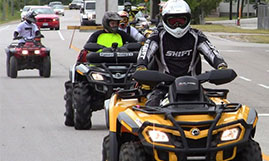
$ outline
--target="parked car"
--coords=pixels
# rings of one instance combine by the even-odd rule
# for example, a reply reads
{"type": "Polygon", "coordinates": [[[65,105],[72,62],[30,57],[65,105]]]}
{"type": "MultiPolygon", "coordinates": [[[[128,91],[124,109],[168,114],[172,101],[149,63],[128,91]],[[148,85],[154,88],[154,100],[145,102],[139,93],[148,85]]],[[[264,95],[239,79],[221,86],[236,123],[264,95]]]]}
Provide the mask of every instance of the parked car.
{"type": "Polygon", "coordinates": [[[54,5],[52,8],[55,14],[64,16],[64,6],[62,5],[54,5]]]}
{"type": "Polygon", "coordinates": [[[81,8],[83,4],[83,0],[73,0],[69,5],[69,6],[70,11],[72,9],[80,9],[81,8]]]}
{"type": "Polygon", "coordinates": [[[94,0],[88,0],[84,1],[83,5],[80,11],[81,11],[81,26],[86,25],[95,25],[96,23],[96,10],[95,12],[96,5],[96,1],[94,0]]]}
{"type": "Polygon", "coordinates": [[[53,7],[55,5],[63,5],[62,2],[58,1],[52,1],[54,2],[50,2],[48,6],[51,7],[53,7]]]}
{"type": "Polygon", "coordinates": [[[48,28],[58,30],[60,29],[60,23],[59,16],[55,14],[52,8],[47,6],[33,6],[35,7],[31,7],[30,11],[35,11],[33,12],[37,13],[36,19],[36,23],[39,28],[48,28]]]}
{"type": "Polygon", "coordinates": [[[24,19],[24,15],[25,16],[32,6],[28,5],[27,5],[23,7],[24,8],[20,10],[21,12],[21,21],[25,20],[24,19]]]}

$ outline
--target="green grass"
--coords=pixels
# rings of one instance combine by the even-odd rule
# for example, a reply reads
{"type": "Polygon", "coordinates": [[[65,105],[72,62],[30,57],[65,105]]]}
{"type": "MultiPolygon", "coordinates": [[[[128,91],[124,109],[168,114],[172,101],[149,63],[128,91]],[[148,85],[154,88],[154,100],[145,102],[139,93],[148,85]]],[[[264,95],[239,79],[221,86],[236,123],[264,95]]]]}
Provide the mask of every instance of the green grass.
{"type": "Polygon", "coordinates": [[[269,30],[262,30],[254,29],[256,30],[247,29],[243,29],[236,27],[231,26],[215,25],[192,25],[193,28],[196,28],[204,32],[214,32],[233,33],[237,33],[252,34],[250,35],[228,35],[230,34],[220,36],[220,37],[233,40],[240,41],[258,43],[268,43],[269,45],[269,30]]]}
{"type": "Polygon", "coordinates": [[[259,34],[269,34],[269,30],[265,30],[251,29],[242,29],[237,27],[231,26],[215,25],[192,25],[193,28],[196,28],[201,30],[205,32],[217,32],[234,33],[242,33],[259,34]]]}
{"type": "MultiPolygon", "coordinates": [[[[225,17],[205,17],[205,21],[216,21],[229,20],[229,17],[227,16],[225,17]]],[[[235,20],[238,18],[235,16],[233,16],[232,19],[235,20]]],[[[247,17],[243,17],[242,19],[243,19],[247,17]]],[[[249,18],[251,18],[250,16],[249,18]]]]}
{"type": "Polygon", "coordinates": [[[0,12],[0,24],[2,24],[12,21],[21,19],[20,18],[20,11],[16,11],[14,14],[14,16],[11,15],[11,13],[8,14],[5,20],[2,20],[2,12],[0,12]]]}

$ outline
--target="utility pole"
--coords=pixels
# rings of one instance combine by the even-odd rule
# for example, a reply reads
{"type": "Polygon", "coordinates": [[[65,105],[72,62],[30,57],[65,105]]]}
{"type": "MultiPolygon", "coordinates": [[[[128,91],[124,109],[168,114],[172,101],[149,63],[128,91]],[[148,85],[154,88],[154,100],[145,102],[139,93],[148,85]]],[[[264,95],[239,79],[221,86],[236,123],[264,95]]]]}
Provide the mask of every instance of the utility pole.
{"type": "Polygon", "coordinates": [[[5,19],[5,0],[2,1],[2,7],[1,5],[2,9],[2,15],[1,20],[4,21],[5,19]]]}
{"type": "Polygon", "coordinates": [[[11,14],[13,18],[14,15],[14,0],[11,0],[11,14]]]}
{"type": "Polygon", "coordinates": [[[233,11],[232,10],[232,4],[233,0],[230,0],[230,4],[229,15],[229,19],[232,20],[233,11]]]}
{"type": "Polygon", "coordinates": [[[237,7],[237,25],[240,26],[240,16],[241,18],[240,11],[240,0],[238,0],[237,7]]]}
{"type": "Polygon", "coordinates": [[[150,0],[150,15],[151,19],[154,19],[159,12],[159,8],[158,4],[160,3],[160,0],[150,0]]]}

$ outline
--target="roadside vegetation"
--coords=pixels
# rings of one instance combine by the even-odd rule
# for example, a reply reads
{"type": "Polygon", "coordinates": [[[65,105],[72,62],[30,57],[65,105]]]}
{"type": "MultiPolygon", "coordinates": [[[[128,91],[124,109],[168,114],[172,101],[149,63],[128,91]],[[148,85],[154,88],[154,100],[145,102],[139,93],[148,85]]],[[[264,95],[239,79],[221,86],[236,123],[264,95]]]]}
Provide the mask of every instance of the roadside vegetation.
{"type": "MultiPolygon", "coordinates": [[[[0,24],[2,24],[12,21],[21,19],[20,18],[20,11],[16,11],[15,10],[14,15],[13,17],[11,13],[8,14],[8,15],[4,20],[0,19],[0,24]]],[[[2,17],[2,13],[0,13],[0,17],[2,17]]]]}
{"type": "Polygon", "coordinates": [[[192,25],[193,28],[196,28],[204,32],[215,32],[226,33],[224,34],[217,35],[220,37],[237,41],[249,42],[256,43],[268,43],[269,45],[269,30],[262,30],[254,29],[256,30],[250,29],[242,29],[238,27],[231,26],[215,25],[192,25]],[[235,33],[242,33],[240,34],[234,34],[235,33]],[[232,33],[232,34],[228,34],[228,33],[232,33]]]}

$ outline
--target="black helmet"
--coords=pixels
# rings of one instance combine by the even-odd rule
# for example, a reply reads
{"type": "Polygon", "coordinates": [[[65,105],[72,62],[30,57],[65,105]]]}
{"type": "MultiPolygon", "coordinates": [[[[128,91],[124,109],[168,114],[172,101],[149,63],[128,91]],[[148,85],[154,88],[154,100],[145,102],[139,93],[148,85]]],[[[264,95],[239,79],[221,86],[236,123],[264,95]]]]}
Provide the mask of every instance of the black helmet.
{"type": "Polygon", "coordinates": [[[36,22],[35,16],[38,15],[33,11],[29,11],[24,18],[28,23],[32,23],[36,22]]]}
{"type": "Polygon", "coordinates": [[[124,5],[124,11],[130,12],[131,11],[131,7],[133,5],[129,2],[125,2],[124,5]]]}
{"type": "Polygon", "coordinates": [[[109,11],[105,13],[103,17],[102,24],[104,28],[105,29],[110,32],[115,33],[116,33],[118,29],[118,25],[117,27],[110,27],[109,22],[113,20],[116,21],[120,22],[121,18],[122,19],[118,13],[117,12],[113,12],[109,11]]]}

